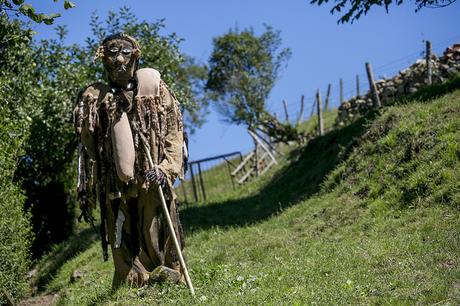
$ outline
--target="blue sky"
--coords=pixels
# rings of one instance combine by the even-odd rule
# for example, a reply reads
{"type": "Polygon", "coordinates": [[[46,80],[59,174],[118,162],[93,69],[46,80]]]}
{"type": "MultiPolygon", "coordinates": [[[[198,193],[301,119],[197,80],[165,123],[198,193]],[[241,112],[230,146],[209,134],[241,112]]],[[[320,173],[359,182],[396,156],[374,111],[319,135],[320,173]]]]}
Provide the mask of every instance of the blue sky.
{"type": "MultiPolygon", "coordinates": [[[[460,40],[460,1],[444,9],[423,9],[416,14],[413,1],[398,7],[392,6],[388,15],[383,8],[375,8],[353,24],[337,24],[339,15],[330,15],[328,5],[320,7],[310,5],[308,0],[277,1],[273,0],[235,0],[231,1],[201,0],[192,1],[180,0],[156,1],[141,0],[123,1],[103,1],[74,0],[75,8],[65,11],[61,8],[63,0],[56,4],[49,0],[29,1],[37,10],[49,13],[60,12],[63,16],[57,19],[56,24],[68,26],[68,43],[82,43],[90,33],[89,19],[92,12],[96,11],[103,20],[109,9],[117,11],[120,6],[129,6],[139,19],[151,21],[164,18],[166,23],[165,34],[175,32],[185,40],[181,45],[181,51],[206,64],[212,51],[212,39],[227,32],[229,28],[237,26],[241,29],[252,27],[258,35],[266,23],[281,31],[283,46],[291,48],[293,54],[288,66],[282,73],[267,102],[269,110],[279,115],[283,113],[282,100],[287,99],[290,118],[294,117],[299,109],[301,94],[306,96],[306,117],[310,114],[314,93],[319,87],[324,93],[329,82],[333,85],[333,106],[337,106],[339,78],[343,78],[346,97],[354,94],[356,73],[360,75],[361,90],[367,90],[368,86],[363,65],[367,60],[373,65],[376,76],[391,76],[421,57],[424,49],[424,40],[428,39],[432,41],[434,53],[439,54],[448,46],[460,40]]],[[[213,112],[208,117],[208,122],[191,137],[190,150],[192,160],[235,151],[248,152],[252,147],[252,143],[244,128],[225,124],[217,113],[213,112]]],[[[54,37],[53,26],[33,25],[40,38],[54,37]]]]}

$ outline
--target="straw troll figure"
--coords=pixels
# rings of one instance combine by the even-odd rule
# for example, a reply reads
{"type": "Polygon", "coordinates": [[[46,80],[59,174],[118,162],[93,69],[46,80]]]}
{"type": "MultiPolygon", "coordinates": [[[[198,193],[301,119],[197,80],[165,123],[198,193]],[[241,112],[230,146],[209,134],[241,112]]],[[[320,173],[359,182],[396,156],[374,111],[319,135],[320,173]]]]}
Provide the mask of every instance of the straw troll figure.
{"type": "Polygon", "coordinates": [[[131,285],[140,286],[167,278],[177,282],[183,281],[183,273],[162,210],[157,186],[162,186],[181,250],[184,243],[172,185],[178,176],[182,176],[184,157],[183,123],[178,101],[161,79],[159,71],[149,68],[138,69],[140,50],[138,42],[132,37],[122,33],[109,36],[102,43],[96,53],[95,59],[101,58],[108,77],[108,84],[98,83],[89,86],[79,94],[74,112],[76,134],[79,136],[78,191],[83,218],[88,222],[93,222],[91,211],[99,200],[101,211],[101,234],[104,260],[107,260],[107,247],[110,242],[115,269],[112,286],[116,288],[126,282],[131,285]],[[153,159],[154,169],[149,166],[148,154],[153,159]]]}

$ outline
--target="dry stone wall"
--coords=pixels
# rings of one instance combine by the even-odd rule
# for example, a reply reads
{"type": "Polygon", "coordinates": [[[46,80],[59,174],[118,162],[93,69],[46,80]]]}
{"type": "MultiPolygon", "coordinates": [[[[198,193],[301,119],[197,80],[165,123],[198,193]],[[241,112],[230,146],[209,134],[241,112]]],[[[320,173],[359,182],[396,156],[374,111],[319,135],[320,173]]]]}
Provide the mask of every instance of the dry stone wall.
{"type": "MultiPolygon", "coordinates": [[[[388,79],[381,79],[376,82],[377,91],[382,105],[387,104],[394,100],[402,97],[408,94],[414,93],[426,84],[427,80],[427,68],[425,59],[419,59],[411,66],[401,71],[395,77],[388,79]]],[[[460,44],[456,44],[451,47],[447,48],[441,57],[432,56],[430,61],[432,69],[432,83],[434,84],[443,82],[460,72],[460,44]]],[[[365,95],[357,96],[345,101],[340,105],[337,120],[337,125],[343,125],[366,113],[373,108],[373,103],[371,94],[369,92],[365,95]]]]}

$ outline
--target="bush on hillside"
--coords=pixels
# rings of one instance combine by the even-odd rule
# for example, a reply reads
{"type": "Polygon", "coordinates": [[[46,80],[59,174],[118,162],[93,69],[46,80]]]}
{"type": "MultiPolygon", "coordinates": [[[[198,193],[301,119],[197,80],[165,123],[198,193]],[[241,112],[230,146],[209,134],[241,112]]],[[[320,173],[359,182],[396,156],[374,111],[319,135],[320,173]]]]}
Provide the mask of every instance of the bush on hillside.
{"type": "Polygon", "coordinates": [[[4,16],[0,16],[0,73],[0,192],[0,305],[5,303],[5,293],[16,299],[20,298],[27,290],[26,273],[30,263],[28,252],[32,238],[29,214],[23,212],[25,197],[18,184],[12,181],[18,160],[18,156],[22,153],[24,141],[28,134],[28,128],[30,119],[27,114],[32,112],[31,102],[29,105],[23,103],[24,97],[33,85],[32,79],[33,75],[29,70],[32,65],[32,59],[29,45],[32,32],[22,30],[18,22],[9,22],[4,16]]]}
{"type": "MultiPolygon", "coordinates": [[[[27,288],[27,284],[25,276],[29,265],[29,259],[28,252],[31,240],[30,221],[29,215],[23,213],[23,209],[25,198],[21,189],[17,184],[13,183],[11,170],[15,168],[17,150],[20,145],[21,138],[15,134],[21,127],[15,122],[6,122],[7,118],[2,114],[0,129],[0,267],[0,287],[14,297],[17,298],[23,295],[27,288]]],[[[0,293],[0,304],[4,303],[4,297],[0,293]]]]}

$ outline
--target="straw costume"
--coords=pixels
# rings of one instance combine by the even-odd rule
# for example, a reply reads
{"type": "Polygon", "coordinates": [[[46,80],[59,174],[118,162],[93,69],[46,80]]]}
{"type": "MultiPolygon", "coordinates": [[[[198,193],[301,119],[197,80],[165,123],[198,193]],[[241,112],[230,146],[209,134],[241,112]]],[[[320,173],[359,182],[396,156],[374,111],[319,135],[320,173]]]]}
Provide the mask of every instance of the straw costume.
{"type": "Polygon", "coordinates": [[[101,210],[101,233],[104,257],[107,261],[107,239],[110,244],[115,267],[113,282],[114,289],[124,282],[140,286],[159,280],[164,276],[178,282],[182,278],[181,269],[161,208],[157,187],[162,185],[177,236],[183,249],[183,236],[172,186],[177,177],[182,175],[184,159],[183,124],[178,101],[162,80],[159,72],[150,68],[137,69],[140,52],[139,43],[133,38],[125,34],[116,34],[106,38],[96,52],[96,58],[101,58],[109,80],[108,84],[98,83],[89,86],[79,94],[74,112],[76,134],[79,138],[79,159],[78,192],[81,203],[82,215],[87,221],[92,221],[90,211],[99,201],[101,210]],[[153,169],[149,166],[146,151],[150,152],[155,165],[153,169]],[[153,273],[154,269],[160,269],[162,273],[153,273]]]}

